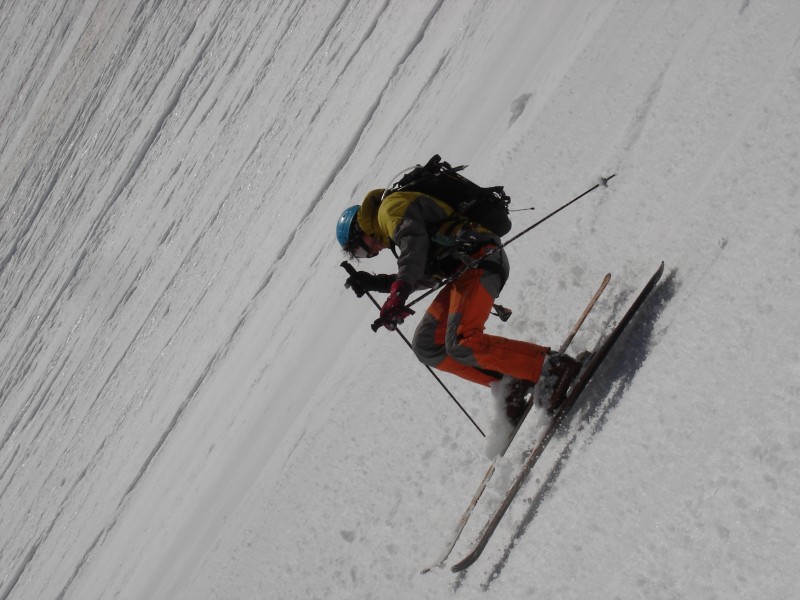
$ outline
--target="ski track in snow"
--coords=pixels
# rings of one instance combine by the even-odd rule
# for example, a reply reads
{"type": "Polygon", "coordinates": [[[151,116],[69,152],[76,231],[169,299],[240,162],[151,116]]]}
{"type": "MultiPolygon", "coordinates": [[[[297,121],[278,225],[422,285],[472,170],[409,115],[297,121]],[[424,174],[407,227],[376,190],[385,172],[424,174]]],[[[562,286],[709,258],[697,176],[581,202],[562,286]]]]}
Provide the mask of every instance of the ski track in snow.
{"type": "MultiPolygon", "coordinates": [[[[800,10],[794,1],[635,2],[407,1],[122,3],[9,2],[0,25],[0,529],[0,598],[230,598],[795,597],[800,590],[796,577],[800,438],[794,409],[800,389],[796,315],[800,261],[798,157],[800,141],[800,10]],[[604,272],[613,271],[612,283],[572,346],[575,351],[591,346],[625,309],[643,276],[664,259],[669,274],[587,391],[584,405],[548,449],[480,560],[465,573],[418,573],[441,549],[487,466],[481,439],[395,336],[369,331],[373,307],[345,290],[332,228],[341,210],[409,164],[423,162],[436,151],[485,185],[504,184],[518,209],[535,204],[536,213],[515,213],[515,232],[613,172],[614,181],[508,248],[513,273],[500,301],[515,308],[511,322],[488,324],[492,331],[556,346],[604,272]]],[[[508,453],[452,555],[462,555],[508,483],[526,445],[522,441],[508,453]]],[[[494,419],[489,392],[446,377],[446,382],[481,425],[494,419]]],[[[388,272],[393,261],[383,256],[358,267],[388,272]]],[[[533,437],[541,421],[532,414],[520,438],[533,437]]]]}

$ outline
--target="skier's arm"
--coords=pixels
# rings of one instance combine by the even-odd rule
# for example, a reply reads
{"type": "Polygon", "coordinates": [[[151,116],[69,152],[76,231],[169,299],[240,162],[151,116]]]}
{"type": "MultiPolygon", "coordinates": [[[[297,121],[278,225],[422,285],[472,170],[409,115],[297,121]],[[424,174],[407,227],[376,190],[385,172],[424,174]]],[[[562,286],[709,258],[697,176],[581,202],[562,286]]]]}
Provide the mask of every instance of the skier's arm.
{"type": "Polygon", "coordinates": [[[416,288],[425,275],[429,246],[429,238],[424,223],[409,218],[403,220],[395,232],[394,239],[399,251],[397,279],[408,283],[411,288],[416,288]]]}
{"type": "Polygon", "coordinates": [[[358,271],[346,279],[345,287],[351,288],[358,297],[362,296],[368,291],[372,291],[384,293],[389,293],[392,285],[396,279],[396,275],[388,274],[375,274],[364,271],[358,271]]]}

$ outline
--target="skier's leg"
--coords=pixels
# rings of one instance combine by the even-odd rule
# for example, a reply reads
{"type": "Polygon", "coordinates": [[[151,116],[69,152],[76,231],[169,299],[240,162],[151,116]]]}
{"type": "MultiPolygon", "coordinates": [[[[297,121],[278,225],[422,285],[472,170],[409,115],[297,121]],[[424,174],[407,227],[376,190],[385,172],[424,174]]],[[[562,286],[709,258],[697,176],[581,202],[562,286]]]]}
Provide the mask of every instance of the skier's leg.
{"type": "Polygon", "coordinates": [[[499,372],[520,379],[536,381],[540,378],[542,367],[549,348],[523,341],[514,340],[484,333],[485,324],[502,284],[502,276],[493,269],[476,268],[467,272],[454,282],[450,297],[448,325],[445,341],[448,355],[455,360],[467,366],[499,372]]]}
{"type": "Polygon", "coordinates": [[[467,380],[487,386],[501,378],[501,374],[473,367],[458,361],[448,355],[446,345],[446,335],[452,285],[447,285],[439,293],[422,318],[415,332],[412,343],[413,350],[418,358],[422,363],[443,371],[452,373],[467,380]]]}

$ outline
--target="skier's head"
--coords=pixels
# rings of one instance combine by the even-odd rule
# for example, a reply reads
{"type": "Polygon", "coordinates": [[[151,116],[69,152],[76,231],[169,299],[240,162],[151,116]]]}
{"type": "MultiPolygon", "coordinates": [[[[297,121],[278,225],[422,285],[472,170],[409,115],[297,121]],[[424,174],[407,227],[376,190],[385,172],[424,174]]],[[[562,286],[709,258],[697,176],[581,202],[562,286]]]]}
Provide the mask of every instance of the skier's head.
{"type": "Polygon", "coordinates": [[[354,205],[344,210],[341,215],[337,223],[336,230],[337,240],[345,251],[349,252],[351,247],[360,237],[360,228],[358,227],[357,216],[360,206],[354,205]]]}
{"type": "Polygon", "coordinates": [[[336,230],[337,239],[345,252],[352,258],[365,258],[371,255],[370,249],[364,241],[364,236],[363,232],[359,226],[357,215],[361,206],[355,205],[344,210],[337,223],[336,230]]]}
{"type": "Polygon", "coordinates": [[[352,258],[368,258],[376,256],[380,251],[391,246],[391,240],[382,229],[379,223],[378,213],[381,206],[384,194],[383,188],[369,191],[361,204],[348,207],[342,213],[337,223],[336,232],[337,240],[345,252],[352,258]]]}

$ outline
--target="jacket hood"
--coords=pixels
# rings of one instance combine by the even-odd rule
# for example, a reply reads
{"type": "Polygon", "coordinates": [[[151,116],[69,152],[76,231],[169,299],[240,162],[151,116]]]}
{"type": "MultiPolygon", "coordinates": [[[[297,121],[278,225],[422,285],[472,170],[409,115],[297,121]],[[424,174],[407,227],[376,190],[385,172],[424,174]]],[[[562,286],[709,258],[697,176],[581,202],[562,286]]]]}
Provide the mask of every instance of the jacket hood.
{"type": "Polygon", "coordinates": [[[363,232],[381,241],[383,245],[388,247],[390,244],[390,239],[380,228],[378,222],[378,214],[384,189],[376,189],[368,192],[363,201],[360,209],[357,215],[358,224],[363,232]]]}

